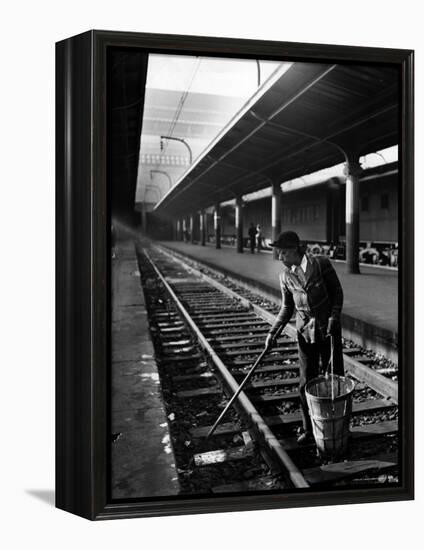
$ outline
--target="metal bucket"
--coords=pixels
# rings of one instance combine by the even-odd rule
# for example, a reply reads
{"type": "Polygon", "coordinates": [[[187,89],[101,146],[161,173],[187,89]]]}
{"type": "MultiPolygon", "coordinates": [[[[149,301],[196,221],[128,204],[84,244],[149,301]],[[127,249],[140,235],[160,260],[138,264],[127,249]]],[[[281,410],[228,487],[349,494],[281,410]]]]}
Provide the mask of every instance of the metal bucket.
{"type": "Polygon", "coordinates": [[[313,433],[318,450],[323,457],[332,459],[341,457],[346,453],[349,435],[349,426],[352,409],[352,395],[355,385],[352,379],[336,375],[316,377],[306,385],[305,392],[312,424],[313,433]]]}

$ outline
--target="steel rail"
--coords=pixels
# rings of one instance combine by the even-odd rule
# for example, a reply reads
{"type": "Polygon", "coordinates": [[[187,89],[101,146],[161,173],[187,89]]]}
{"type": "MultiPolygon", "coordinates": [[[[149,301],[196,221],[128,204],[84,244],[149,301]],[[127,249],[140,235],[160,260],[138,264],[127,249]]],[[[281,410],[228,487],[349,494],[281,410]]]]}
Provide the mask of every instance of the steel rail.
{"type": "MultiPolygon", "coordinates": [[[[207,304],[200,305],[200,310],[198,310],[195,292],[197,279],[199,287],[205,289],[207,285],[211,284],[211,303],[213,303],[217,290],[222,291],[214,286],[215,280],[201,280],[209,278],[206,274],[201,274],[191,265],[199,263],[202,266],[201,262],[197,262],[184,256],[182,260],[174,257],[175,251],[171,248],[169,253],[160,250],[160,254],[152,256],[163,271],[170,283],[176,285],[175,291],[184,305],[192,315],[198,319],[193,319],[195,323],[199,323],[199,327],[208,341],[216,350],[216,352],[225,363],[228,362],[222,354],[225,353],[225,347],[219,351],[214,342],[220,347],[219,335],[216,340],[211,337],[213,331],[205,330],[202,314],[207,304]],[[180,274],[187,271],[187,277],[182,285],[178,284],[182,277],[172,277],[173,272],[180,274]],[[171,277],[167,277],[169,273],[171,277]]],[[[297,398],[296,392],[288,389],[281,396],[279,390],[274,394],[262,394],[262,389],[274,386],[274,380],[267,380],[255,382],[250,388],[253,392],[250,398],[254,404],[259,408],[263,405],[269,405],[277,400],[292,399],[297,398]],[[255,390],[261,390],[258,394],[255,390]]],[[[379,422],[376,430],[366,428],[364,434],[357,428],[352,428],[352,437],[354,441],[363,437],[376,437],[389,435],[397,432],[397,422],[384,422],[379,422]]],[[[291,426],[300,421],[300,415],[298,412],[297,416],[292,414],[267,417],[263,417],[269,428],[278,425],[286,425],[288,419],[291,426]]],[[[246,374],[246,370],[252,363],[257,351],[259,354],[260,348],[254,350],[254,353],[249,353],[250,360],[246,357],[242,362],[242,370],[237,369],[233,370],[236,366],[237,361],[231,360],[228,366],[231,370],[231,374],[239,381],[246,374]]],[[[228,294],[234,294],[228,297],[228,304],[232,303],[233,307],[237,306],[236,301],[238,297],[237,293],[242,292],[245,299],[247,298],[252,305],[251,314],[255,315],[258,313],[253,311],[257,295],[254,294],[245,296],[243,291],[236,287],[235,292],[224,287],[228,294]]],[[[363,411],[373,411],[382,407],[384,409],[392,408],[396,405],[391,399],[380,399],[380,401],[368,401],[363,411]],[[375,408],[375,403],[379,404],[375,408]]],[[[274,472],[275,465],[281,469],[281,463],[277,464],[271,453],[262,443],[259,448],[263,457],[274,472]]],[[[277,436],[285,451],[291,454],[292,451],[299,451],[300,449],[296,442],[296,438],[282,439],[277,436]]],[[[303,476],[309,484],[314,484],[320,482],[328,482],[324,474],[315,473],[318,477],[311,476],[311,470],[302,470],[303,476]]],[[[272,367],[266,366],[257,371],[271,372],[278,364],[280,364],[278,370],[286,368],[278,362],[283,361],[283,355],[278,357],[264,359],[264,363],[271,359],[274,364],[272,367]]],[[[299,382],[291,375],[288,380],[283,374],[284,380],[275,380],[275,385],[282,386],[292,385],[299,382]]],[[[197,437],[204,438],[210,430],[212,426],[205,426],[202,433],[201,429],[193,431],[193,437],[197,437]]],[[[236,424],[228,424],[223,424],[225,433],[237,433],[241,428],[236,429],[236,424]]],[[[351,472],[350,467],[346,470],[342,463],[340,463],[340,480],[351,472]]],[[[255,440],[260,442],[261,438],[256,432],[254,428],[250,425],[248,428],[255,440]]],[[[242,416],[244,412],[240,404],[236,402],[235,407],[242,416]]],[[[388,464],[376,464],[380,461],[377,456],[374,466],[385,468],[388,464]]],[[[345,351],[350,354],[360,352],[361,350],[351,348],[345,351]]],[[[196,393],[201,397],[201,389],[196,393]]],[[[218,275],[218,280],[222,274],[215,271],[218,275]]],[[[360,414],[361,411],[357,408],[356,413],[360,414]]],[[[390,466],[396,466],[396,460],[390,466]]],[[[358,357],[358,361],[362,361],[362,357],[358,357]]],[[[216,385],[215,390],[215,395],[218,388],[216,385]]],[[[272,301],[275,302],[275,295],[272,301]]],[[[271,309],[275,313],[275,308],[271,309]]],[[[362,389],[362,385],[357,389],[362,389]]],[[[210,395],[213,395],[210,389],[210,395]]],[[[369,465],[363,471],[365,472],[369,465]]],[[[266,313],[271,314],[268,310],[266,313]]],[[[237,342],[236,346],[240,346],[237,342]]],[[[289,368],[293,368],[292,364],[289,368]]],[[[235,488],[232,490],[239,490],[235,488]]]]}
{"type": "MultiPolygon", "coordinates": [[[[346,371],[359,381],[368,385],[371,389],[392,400],[394,404],[398,405],[398,383],[384,376],[373,369],[350,357],[346,354],[343,355],[346,371]]],[[[181,262],[195,273],[200,276],[206,281],[228,295],[236,299],[242,299],[249,305],[251,310],[258,314],[262,318],[271,324],[275,323],[276,315],[253,303],[214,279],[187,263],[187,259],[180,253],[175,253],[171,250],[161,245],[153,245],[158,249],[169,257],[181,262]]],[[[287,324],[284,331],[290,338],[296,338],[297,332],[294,326],[287,324]]],[[[241,286],[253,292],[259,292],[258,289],[250,288],[245,282],[241,286]]],[[[226,275],[227,278],[236,284],[240,284],[237,280],[226,275]]],[[[188,260],[201,265],[199,261],[190,259],[188,260]]],[[[211,270],[218,274],[218,270],[212,268],[211,270]]],[[[210,269],[208,265],[203,267],[210,269]]]]}
{"type": "MultiPolygon", "coordinates": [[[[284,468],[295,488],[307,488],[310,486],[299,469],[294,463],[288,454],[244,392],[240,392],[237,399],[242,409],[251,423],[253,431],[259,440],[267,449],[280,466],[284,468]]],[[[144,253],[159,278],[174,302],[177,308],[187,323],[196,335],[201,346],[210,356],[221,375],[226,386],[232,394],[238,390],[239,385],[204,336],[167,281],[150,256],[145,248],[144,253]]]]}

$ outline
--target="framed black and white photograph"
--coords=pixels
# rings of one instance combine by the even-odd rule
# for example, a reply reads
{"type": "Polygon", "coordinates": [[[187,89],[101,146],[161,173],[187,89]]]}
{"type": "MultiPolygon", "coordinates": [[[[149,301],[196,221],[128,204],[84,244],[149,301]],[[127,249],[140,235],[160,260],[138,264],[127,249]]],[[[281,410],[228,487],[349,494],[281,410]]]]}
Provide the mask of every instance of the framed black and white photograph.
{"type": "Polygon", "coordinates": [[[413,499],[414,473],[413,446],[413,52],[408,50],[101,31],[91,31],[56,43],[56,275],[57,287],[56,378],[56,506],[89,519],[103,519],[413,499]]]}

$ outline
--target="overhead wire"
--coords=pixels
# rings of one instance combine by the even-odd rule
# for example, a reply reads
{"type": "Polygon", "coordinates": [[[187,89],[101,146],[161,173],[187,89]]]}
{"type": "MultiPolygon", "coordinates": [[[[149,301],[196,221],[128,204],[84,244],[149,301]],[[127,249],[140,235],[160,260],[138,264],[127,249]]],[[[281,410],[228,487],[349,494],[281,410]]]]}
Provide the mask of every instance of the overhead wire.
{"type": "MultiPolygon", "coordinates": [[[[195,78],[199,70],[202,59],[201,57],[197,57],[197,61],[190,79],[189,83],[187,87],[183,92],[181,96],[175,112],[170,125],[167,135],[172,136],[176,125],[178,121],[185,103],[189,94],[195,78]]],[[[163,148],[160,153],[159,157],[159,161],[155,164],[155,169],[158,169],[162,164],[161,159],[166,153],[169,144],[167,139],[163,141],[166,141],[163,148]]]]}
{"type": "MultiPolygon", "coordinates": [[[[167,135],[172,136],[180,116],[183,108],[191,89],[192,85],[200,67],[202,59],[201,57],[197,57],[197,62],[195,66],[188,86],[186,90],[184,90],[182,94],[178,105],[173,118],[170,125],[167,135]]],[[[169,144],[167,142],[160,156],[164,155],[169,144]]]]}

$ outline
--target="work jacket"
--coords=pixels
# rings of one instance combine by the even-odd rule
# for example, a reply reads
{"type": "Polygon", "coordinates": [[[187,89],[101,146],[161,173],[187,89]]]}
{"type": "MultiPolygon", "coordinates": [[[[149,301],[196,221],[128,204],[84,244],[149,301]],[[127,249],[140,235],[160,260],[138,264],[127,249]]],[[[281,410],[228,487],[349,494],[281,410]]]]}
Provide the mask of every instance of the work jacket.
{"type": "Polygon", "coordinates": [[[280,311],[270,333],[274,334],[283,329],[289,321],[296,309],[296,327],[308,343],[320,342],[326,335],[329,317],[339,320],[343,303],[343,291],[337,275],[329,259],[325,256],[313,256],[306,253],[307,265],[304,282],[289,268],[284,266],[280,278],[280,284],[282,295],[282,302],[280,311]]]}

